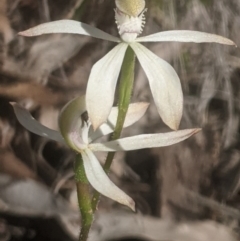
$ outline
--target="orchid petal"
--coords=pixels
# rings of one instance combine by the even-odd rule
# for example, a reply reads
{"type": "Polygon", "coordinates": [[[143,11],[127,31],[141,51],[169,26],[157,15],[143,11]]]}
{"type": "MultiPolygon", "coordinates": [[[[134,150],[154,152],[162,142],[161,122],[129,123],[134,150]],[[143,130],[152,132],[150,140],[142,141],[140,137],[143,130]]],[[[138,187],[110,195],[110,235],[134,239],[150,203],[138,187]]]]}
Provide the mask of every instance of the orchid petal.
{"type": "Polygon", "coordinates": [[[91,144],[90,143],[89,148],[94,151],[106,151],[110,152],[121,151],[126,151],[142,149],[148,148],[152,148],[168,146],[175,144],[182,141],[199,132],[201,129],[195,128],[197,129],[189,129],[170,132],[166,133],[154,134],[146,134],[129,137],[120,139],[117,140],[104,143],[97,143],[91,144]]]}
{"type": "Polygon", "coordinates": [[[43,34],[60,33],[65,33],[78,34],[83,35],[90,36],[101,39],[116,42],[120,42],[120,39],[109,34],[101,30],[91,26],[87,24],[72,20],[59,20],[57,21],[50,22],[48,23],[44,23],[37,26],[29,29],[25,31],[19,32],[19,35],[30,37],[34,36],[38,36],[43,34]]]}
{"type": "Polygon", "coordinates": [[[181,85],[180,80],[177,74],[173,68],[165,61],[157,56],[141,44],[137,43],[132,43],[131,46],[135,53],[138,59],[148,78],[153,97],[159,114],[164,122],[173,130],[177,130],[182,117],[183,103],[183,97],[181,85]]]}
{"type": "Polygon", "coordinates": [[[86,174],[88,180],[93,187],[95,189],[100,193],[107,197],[108,197],[120,203],[129,207],[134,211],[135,211],[135,204],[133,200],[125,193],[114,184],[109,178],[103,169],[99,162],[95,156],[89,149],[84,149],[86,150],[82,151],[82,155],[84,167],[86,174]]]}
{"type": "Polygon", "coordinates": [[[59,128],[62,135],[68,145],[75,150],[79,152],[81,152],[81,148],[85,147],[88,142],[88,125],[86,125],[87,120],[84,120],[84,114],[86,113],[86,109],[85,96],[81,96],[74,99],[67,103],[63,108],[59,116],[59,128]]]}
{"type": "Polygon", "coordinates": [[[90,76],[88,82],[86,96],[86,103],[89,117],[95,131],[101,124],[102,124],[106,121],[108,117],[112,107],[114,99],[114,95],[117,82],[120,71],[125,53],[128,45],[124,43],[121,43],[114,48],[106,55],[94,65],[91,71],[90,76]]]}
{"type": "Polygon", "coordinates": [[[233,41],[227,38],[217,35],[198,31],[180,30],[173,30],[171,31],[165,31],[146,36],[142,37],[136,39],[136,42],[163,42],[167,41],[180,42],[189,42],[202,43],[211,42],[229,45],[236,45],[233,41]]]}
{"type": "MultiPolygon", "coordinates": [[[[100,128],[90,134],[89,135],[92,141],[93,141],[104,135],[106,135],[113,132],[114,129],[116,125],[118,114],[118,107],[113,107],[107,120],[107,123],[105,123],[99,127],[100,128]]],[[[139,102],[141,103],[136,103],[130,104],[127,112],[126,119],[125,119],[123,127],[125,128],[133,124],[139,120],[145,113],[149,105],[149,103],[143,102],[139,102]]]]}
{"type": "Polygon", "coordinates": [[[13,102],[11,103],[14,109],[15,114],[18,120],[21,124],[24,127],[31,132],[40,136],[49,138],[50,139],[58,142],[65,143],[63,138],[59,132],[51,129],[41,124],[35,119],[32,116],[27,110],[18,104],[13,102]]]}

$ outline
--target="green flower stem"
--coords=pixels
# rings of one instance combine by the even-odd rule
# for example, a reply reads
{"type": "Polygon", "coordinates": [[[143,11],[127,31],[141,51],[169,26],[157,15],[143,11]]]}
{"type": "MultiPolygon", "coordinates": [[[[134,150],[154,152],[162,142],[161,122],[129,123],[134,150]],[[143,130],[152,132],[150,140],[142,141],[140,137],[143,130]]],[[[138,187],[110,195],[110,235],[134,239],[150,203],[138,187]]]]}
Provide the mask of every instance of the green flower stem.
{"type": "Polygon", "coordinates": [[[90,188],[85,172],[81,155],[79,153],[76,157],[75,170],[75,178],[77,187],[77,191],[79,208],[81,213],[82,221],[82,225],[79,238],[79,241],[86,241],[88,237],[89,231],[91,227],[93,220],[93,213],[92,209],[91,202],[92,197],[90,192],[90,188]]]}
{"type": "MultiPolygon", "coordinates": [[[[120,80],[119,92],[118,109],[119,111],[116,126],[112,136],[111,135],[111,140],[115,140],[119,138],[120,138],[121,133],[130,102],[132,93],[134,79],[135,59],[135,55],[133,51],[129,46],[128,48],[123,62],[120,80]]],[[[108,173],[114,157],[115,153],[111,152],[109,152],[107,156],[106,161],[104,165],[104,170],[108,173]]],[[[97,191],[94,191],[94,193],[92,201],[92,208],[93,212],[96,210],[100,195],[97,191]]]]}

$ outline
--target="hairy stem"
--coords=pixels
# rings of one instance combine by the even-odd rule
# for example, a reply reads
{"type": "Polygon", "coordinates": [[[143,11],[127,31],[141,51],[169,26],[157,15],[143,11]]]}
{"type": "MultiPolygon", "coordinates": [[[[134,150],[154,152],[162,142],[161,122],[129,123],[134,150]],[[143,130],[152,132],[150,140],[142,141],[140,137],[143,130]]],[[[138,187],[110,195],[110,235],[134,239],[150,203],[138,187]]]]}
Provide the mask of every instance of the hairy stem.
{"type": "Polygon", "coordinates": [[[79,153],[76,157],[75,170],[75,177],[77,188],[77,190],[78,202],[82,220],[82,225],[79,238],[79,241],[86,241],[93,221],[93,213],[92,209],[91,202],[92,197],[90,192],[90,188],[85,172],[81,155],[79,153]]]}

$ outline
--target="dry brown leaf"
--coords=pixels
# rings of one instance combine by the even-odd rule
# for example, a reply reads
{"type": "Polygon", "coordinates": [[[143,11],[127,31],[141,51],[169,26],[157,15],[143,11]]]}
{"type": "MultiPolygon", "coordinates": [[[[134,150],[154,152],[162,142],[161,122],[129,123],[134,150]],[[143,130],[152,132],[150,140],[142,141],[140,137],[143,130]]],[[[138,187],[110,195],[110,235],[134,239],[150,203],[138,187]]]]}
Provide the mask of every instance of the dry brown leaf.
{"type": "Polygon", "coordinates": [[[29,178],[34,180],[38,180],[38,178],[36,174],[29,168],[19,159],[10,151],[6,150],[1,150],[0,153],[0,173],[9,175],[16,178],[24,178],[22,179],[29,178]]]}

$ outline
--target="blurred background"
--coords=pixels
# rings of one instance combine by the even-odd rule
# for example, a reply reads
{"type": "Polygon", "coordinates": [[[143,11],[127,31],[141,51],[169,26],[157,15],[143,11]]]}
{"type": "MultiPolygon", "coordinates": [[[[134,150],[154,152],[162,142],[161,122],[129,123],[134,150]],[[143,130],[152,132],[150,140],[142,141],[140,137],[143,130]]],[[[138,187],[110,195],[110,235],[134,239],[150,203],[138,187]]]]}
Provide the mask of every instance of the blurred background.
{"type": "MultiPolygon", "coordinates": [[[[208,241],[212,240],[227,241],[240,240],[240,125],[239,121],[240,107],[240,52],[238,48],[213,44],[175,43],[147,43],[146,46],[173,66],[181,79],[184,93],[184,113],[180,128],[202,127],[202,132],[181,143],[170,147],[116,154],[110,175],[112,180],[135,200],[137,207],[137,213],[132,213],[126,208],[102,196],[90,236],[89,241],[121,240],[130,241],[208,241]]],[[[114,0],[0,0],[0,200],[0,241],[18,240],[49,241],[77,241],[81,220],[78,209],[73,171],[74,153],[65,146],[30,133],[18,123],[9,102],[14,100],[29,109],[33,116],[43,124],[57,130],[57,120],[60,109],[72,98],[84,94],[90,70],[93,64],[108,52],[116,44],[79,35],[57,34],[29,38],[18,36],[18,32],[48,21],[64,19],[74,19],[97,27],[113,35],[118,36],[114,18],[114,0]]],[[[148,10],[146,14],[146,24],[143,35],[168,30],[177,29],[195,30],[218,34],[230,38],[240,46],[240,0],[146,0],[148,10]]],[[[145,74],[137,61],[135,86],[132,101],[149,101],[151,105],[146,115],[132,127],[124,131],[123,135],[171,131],[163,123],[157,114],[145,74]]],[[[104,162],[105,153],[98,158],[104,162]]]]}

